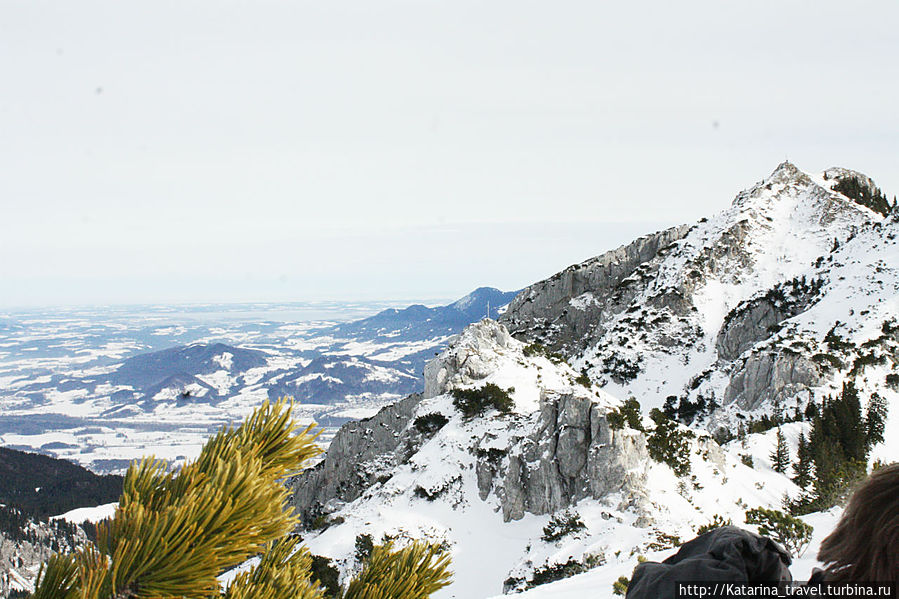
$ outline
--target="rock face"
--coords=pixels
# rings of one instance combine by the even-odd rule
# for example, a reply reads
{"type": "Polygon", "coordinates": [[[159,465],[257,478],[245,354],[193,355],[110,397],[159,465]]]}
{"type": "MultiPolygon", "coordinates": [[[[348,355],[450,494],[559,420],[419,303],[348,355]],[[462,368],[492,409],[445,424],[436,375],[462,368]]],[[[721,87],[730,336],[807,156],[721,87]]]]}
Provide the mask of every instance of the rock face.
{"type": "MultiPolygon", "coordinates": [[[[526,513],[547,514],[570,506],[587,497],[598,499],[620,491],[631,500],[631,507],[641,507],[648,457],[644,434],[630,429],[612,430],[605,417],[610,405],[597,402],[597,397],[581,386],[558,390],[541,389],[536,412],[517,414],[514,421],[499,421],[479,438],[474,436],[468,450],[474,455],[479,499],[497,498],[505,521],[522,518],[526,513]],[[498,434],[507,442],[497,447],[498,434]]],[[[323,462],[292,481],[294,503],[309,526],[319,517],[333,512],[359,497],[376,482],[386,480],[395,468],[407,462],[429,437],[412,424],[422,400],[438,398],[453,388],[475,387],[512,363],[519,365],[525,359],[521,343],[514,340],[504,326],[488,319],[472,325],[444,352],[427,365],[424,397],[415,395],[380,411],[374,418],[346,424],[335,437],[323,462]]],[[[547,379],[551,378],[548,371],[568,368],[541,357],[547,379]]]]}
{"type": "MultiPolygon", "coordinates": [[[[527,513],[546,514],[568,507],[587,497],[597,499],[619,492],[629,498],[630,506],[642,509],[645,503],[643,495],[648,457],[644,434],[630,429],[612,430],[605,416],[608,408],[598,405],[587,396],[549,394],[541,399],[540,409],[530,433],[517,439],[510,448],[492,447],[493,435],[485,435],[473,448],[479,495],[483,501],[493,494],[500,500],[504,521],[520,519],[527,513]]],[[[318,516],[330,514],[359,497],[376,482],[390,476],[392,469],[406,462],[425,439],[409,424],[422,396],[414,395],[380,411],[374,418],[344,425],[333,441],[324,460],[316,466],[291,480],[292,502],[309,527],[318,516]]]]}
{"type": "MultiPolygon", "coordinates": [[[[775,431],[751,432],[753,443],[739,444],[737,422],[762,423],[773,412],[801,413],[804,401],[828,396],[845,380],[854,380],[863,394],[888,392],[893,403],[899,386],[891,369],[899,362],[899,322],[895,303],[899,281],[899,212],[883,220],[868,206],[836,190],[835,179],[806,174],[785,162],[768,178],[740,194],[725,212],[692,225],[665,230],[570,268],[519,293],[499,322],[484,320],[470,325],[425,367],[424,393],[341,430],[322,464],[295,481],[294,499],[308,526],[303,538],[336,560],[344,572],[356,567],[354,540],[360,534],[406,539],[423,537],[452,548],[464,587],[454,596],[478,596],[488,572],[498,573],[494,586],[521,590],[549,573],[600,560],[625,572],[624,558],[669,546],[718,514],[740,519],[749,505],[780,507],[785,494],[795,497],[799,490],[789,478],[769,469],[748,467],[746,457],[765,463],[775,431]],[[693,426],[690,432],[670,421],[643,431],[609,426],[609,412],[631,395],[641,403],[643,414],[655,406],[693,426]],[[506,545],[489,555],[481,549],[501,538],[506,545]],[[467,389],[464,414],[459,410],[457,389],[467,389]],[[620,550],[619,536],[643,539],[620,550]],[[506,392],[485,391],[488,383],[506,392]]],[[[794,439],[810,425],[799,421],[782,424],[794,439]]],[[[872,193],[870,181],[839,189],[872,193]]]]}
{"type": "Polygon", "coordinates": [[[626,308],[630,294],[628,288],[634,280],[652,275],[652,261],[662,249],[683,237],[690,229],[686,226],[680,226],[642,237],[629,244],[568,268],[561,272],[524,290],[512,301],[500,320],[517,338],[542,341],[554,350],[574,348],[585,339],[595,338],[610,313],[626,308]]]}
{"type": "Polygon", "coordinates": [[[424,370],[425,385],[424,398],[430,398],[445,392],[450,388],[467,385],[482,380],[492,372],[498,351],[509,346],[513,340],[508,330],[495,321],[485,319],[469,327],[465,336],[454,340],[446,352],[428,363],[424,370]]]}
{"type": "Polygon", "coordinates": [[[780,323],[808,309],[818,297],[824,281],[820,278],[808,282],[804,279],[794,279],[776,286],[764,294],[742,303],[728,313],[718,333],[715,346],[720,359],[726,361],[734,360],[746,350],[760,342],[769,338],[778,331],[780,323]]]}
{"type": "Polygon", "coordinates": [[[421,394],[414,394],[380,410],[375,416],[343,425],[333,439],[323,460],[290,481],[292,492],[292,503],[307,523],[311,522],[315,517],[331,511],[337,506],[356,499],[380,477],[388,476],[392,468],[408,459],[408,449],[402,452],[400,434],[408,425],[421,398],[421,394]]]}
{"type": "Polygon", "coordinates": [[[787,404],[787,400],[799,398],[807,400],[810,396],[809,389],[820,383],[822,378],[818,367],[808,358],[800,354],[782,351],[778,352],[760,352],[751,354],[734,373],[724,393],[724,404],[736,404],[739,408],[750,411],[758,408],[767,403],[773,406],[783,406],[787,404]]]}
{"type": "Polygon", "coordinates": [[[643,434],[629,429],[611,430],[605,416],[606,410],[588,399],[568,394],[542,398],[536,430],[509,449],[507,457],[497,460],[499,454],[484,450],[478,451],[477,471],[479,492],[483,500],[493,491],[500,498],[504,521],[519,519],[527,513],[546,514],[568,507],[587,497],[598,499],[619,491],[636,503],[640,503],[645,481],[645,468],[648,458],[643,434]]]}
{"type": "MultiPolygon", "coordinates": [[[[843,244],[881,225],[882,194],[869,177],[844,169],[833,168],[820,175],[809,175],[786,161],[765,180],[738,194],[729,208],[708,220],[662,231],[567,269],[520,292],[501,319],[517,339],[542,344],[558,352],[601,387],[620,397],[634,395],[645,407],[660,407],[671,397],[712,403],[725,409],[770,411],[776,403],[811,397],[813,388],[828,382],[821,364],[814,361],[826,329],[836,325],[840,310],[824,309],[826,323],[808,323],[822,296],[848,275],[832,273],[845,265],[834,258],[843,244]],[[801,333],[795,322],[805,322],[801,333]]],[[[870,282],[878,278],[884,266],[871,265],[870,282]]]]}
{"type": "Polygon", "coordinates": [[[884,216],[889,214],[891,207],[882,191],[876,185],[873,179],[859,172],[839,167],[834,167],[824,171],[823,178],[830,183],[828,188],[842,193],[854,201],[884,216]]]}

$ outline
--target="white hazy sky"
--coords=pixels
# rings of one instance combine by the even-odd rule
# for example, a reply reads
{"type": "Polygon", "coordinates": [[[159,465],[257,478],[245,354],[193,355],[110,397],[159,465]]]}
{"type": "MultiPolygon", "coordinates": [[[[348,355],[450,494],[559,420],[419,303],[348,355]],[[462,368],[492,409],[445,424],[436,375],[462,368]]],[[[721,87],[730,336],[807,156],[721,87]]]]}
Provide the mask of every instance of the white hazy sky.
{"type": "Polygon", "coordinates": [[[738,191],[765,176],[786,157],[811,172],[838,164],[867,172],[891,196],[899,191],[899,2],[883,1],[668,1],[272,0],[0,1],[0,307],[57,304],[455,297],[481,284],[516,289],[648,231],[698,218],[724,208],[738,191]]]}

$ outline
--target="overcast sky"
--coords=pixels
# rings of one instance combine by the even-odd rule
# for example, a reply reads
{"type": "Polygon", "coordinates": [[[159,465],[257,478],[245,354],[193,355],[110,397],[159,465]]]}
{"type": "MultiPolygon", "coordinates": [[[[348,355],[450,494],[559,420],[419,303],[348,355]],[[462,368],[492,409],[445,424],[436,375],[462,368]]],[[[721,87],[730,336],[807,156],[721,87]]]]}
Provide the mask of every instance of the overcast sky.
{"type": "Polygon", "coordinates": [[[193,1],[0,1],[0,307],[64,304],[456,297],[481,284],[516,289],[643,233],[709,215],[726,207],[737,192],[767,175],[786,157],[808,172],[839,164],[871,174],[890,197],[899,191],[899,1],[654,2],[429,0],[193,1]]]}

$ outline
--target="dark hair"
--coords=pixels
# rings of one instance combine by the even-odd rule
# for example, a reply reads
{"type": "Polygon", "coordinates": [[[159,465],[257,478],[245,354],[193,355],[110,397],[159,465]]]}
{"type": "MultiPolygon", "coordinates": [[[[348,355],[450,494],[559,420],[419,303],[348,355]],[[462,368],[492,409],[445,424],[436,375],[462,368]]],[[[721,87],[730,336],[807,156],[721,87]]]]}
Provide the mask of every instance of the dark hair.
{"type": "Polygon", "coordinates": [[[822,543],[817,558],[826,566],[826,579],[839,582],[896,582],[899,574],[899,462],[876,469],[854,492],[836,528],[822,543]]]}

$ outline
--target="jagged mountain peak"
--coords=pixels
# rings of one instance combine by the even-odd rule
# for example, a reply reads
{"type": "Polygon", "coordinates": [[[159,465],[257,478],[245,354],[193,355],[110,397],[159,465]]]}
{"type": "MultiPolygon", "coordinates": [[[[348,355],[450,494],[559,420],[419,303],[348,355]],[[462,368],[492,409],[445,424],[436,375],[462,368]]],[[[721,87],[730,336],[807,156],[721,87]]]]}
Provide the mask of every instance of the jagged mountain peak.
{"type": "Polygon", "coordinates": [[[783,179],[788,178],[799,178],[806,174],[799,169],[796,165],[787,159],[786,159],[776,167],[769,178],[779,178],[783,179]]]}
{"type": "MultiPolygon", "coordinates": [[[[622,398],[632,394],[649,406],[659,406],[669,397],[698,392],[724,359],[736,373],[744,366],[730,364],[746,350],[773,337],[780,322],[813,305],[830,268],[828,258],[836,247],[881,223],[882,217],[828,186],[834,179],[804,172],[786,161],[765,179],[740,193],[730,207],[693,225],[653,234],[559,273],[522,291],[501,319],[518,339],[539,341],[559,351],[611,393],[622,398]],[[767,303],[771,297],[799,293],[781,309],[767,303]]],[[[741,391],[734,387],[719,391],[716,400],[740,398],[741,405],[757,408],[773,397],[783,397],[818,378],[815,366],[785,355],[745,366],[762,370],[758,382],[741,391]],[[774,371],[789,368],[790,376],[785,377],[774,371]]],[[[884,235],[865,236],[865,243],[876,244],[884,235]]],[[[719,374],[719,384],[732,375],[719,374]]]]}
{"type": "Polygon", "coordinates": [[[474,318],[480,315],[490,317],[494,317],[514,296],[518,292],[504,292],[498,289],[491,287],[479,287],[470,293],[449,305],[449,307],[467,315],[469,318],[474,318]]]}
{"type": "Polygon", "coordinates": [[[870,178],[846,169],[829,169],[823,173],[813,174],[801,170],[791,162],[786,161],[778,166],[768,177],[737,195],[733,202],[731,210],[736,218],[745,218],[760,222],[785,222],[797,217],[807,221],[819,221],[824,224],[836,219],[857,217],[857,213],[861,213],[869,219],[873,216],[869,211],[885,213],[870,206],[865,200],[870,194],[867,189],[879,191],[870,178]],[[861,191],[856,191],[856,186],[852,186],[852,192],[863,199],[849,196],[835,188],[842,184],[847,185],[846,181],[855,181],[857,174],[861,191]]]}

